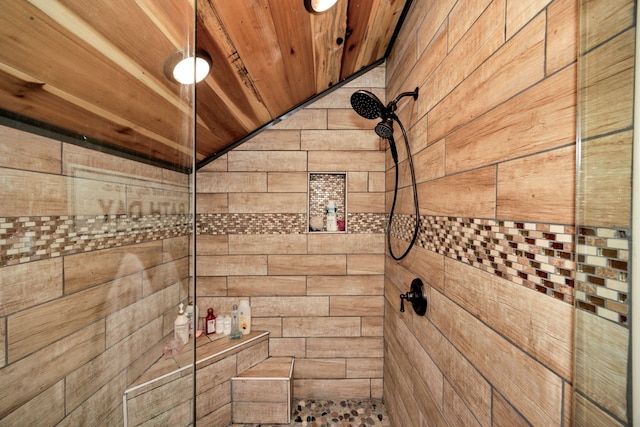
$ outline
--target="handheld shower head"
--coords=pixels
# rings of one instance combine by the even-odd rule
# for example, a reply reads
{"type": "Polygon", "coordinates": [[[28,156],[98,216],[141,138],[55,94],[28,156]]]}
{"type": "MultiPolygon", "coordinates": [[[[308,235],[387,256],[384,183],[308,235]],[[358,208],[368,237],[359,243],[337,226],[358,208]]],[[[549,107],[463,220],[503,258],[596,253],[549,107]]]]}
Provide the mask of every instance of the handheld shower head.
{"type": "Polygon", "coordinates": [[[375,119],[382,116],[385,112],[386,108],[375,94],[366,90],[358,90],[351,95],[351,104],[353,109],[362,117],[368,119],[375,119]]]}
{"type": "Polygon", "coordinates": [[[375,130],[376,134],[382,138],[387,139],[393,139],[393,119],[390,117],[385,119],[376,125],[375,130]]]}

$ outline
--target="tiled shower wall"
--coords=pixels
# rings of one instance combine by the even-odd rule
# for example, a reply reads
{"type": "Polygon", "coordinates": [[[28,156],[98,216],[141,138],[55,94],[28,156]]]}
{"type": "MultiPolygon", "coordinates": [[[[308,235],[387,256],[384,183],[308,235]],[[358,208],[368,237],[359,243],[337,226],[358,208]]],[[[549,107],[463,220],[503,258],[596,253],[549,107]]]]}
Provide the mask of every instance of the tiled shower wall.
{"type": "MultiPolygon", "coordinates": [[[[387,65],[387,99],[419,86],[418,101],[401,101],[399,116],[408,129],[418,185],[422,231],[416,245],[407,258],[398,263],[388,257],[385,266],[385,336],[384,397],[393,425],[570,425],[572,404],[573,347],[575,167],[577,1],[489,0],[474,2],[417,0],[413,4],[387,65]],[[400,295],[413,277],[421,277],[426,285],[429,306],[425,318],[410,311],[399,313],[400,295]]],[[[401,152],[401,186],[399,211],[407,217],[395,227],[393,246],[399,253],[409,239],[412,226],[412,203],[405,149],[401,152]]],[[[393,184],[393,169],[387,173],[387,189],[393,184]]]]}
{"type": "Polygon", "coordinates": [[[375,123],[361,118],[350,108],[350,94],[360,88],[371,90],[384,99],[384,67],[379,67],[299,111],[198,171],[196,207],[198,224],[196,268],[198,304],[202,313],[212,306],[218,315],[227,314],[240,297],[250,297],[254,329],[270,331],[270,356],[295,356],[294,395],[302,397],[382,397],[384,292],[385,154],[373,129],[375,123]],[[347,233],[308,232],[309,173],[346,174],[346,211],[338,211],[338,218],[346,216],[347,233]]]}
{"type": "Polygon", "coordinates": [[[172,332],[178,301],[186,298],[189,279],[189,234],[192,221],[189,211],[189,181],[187,175],[142,164],[6,127],[0,127],[0,242],[0,376],[3,386],[0,392],[0,425],[123,425],[122,394],[126,387],[162,354],[164,337],[172,332]]]}

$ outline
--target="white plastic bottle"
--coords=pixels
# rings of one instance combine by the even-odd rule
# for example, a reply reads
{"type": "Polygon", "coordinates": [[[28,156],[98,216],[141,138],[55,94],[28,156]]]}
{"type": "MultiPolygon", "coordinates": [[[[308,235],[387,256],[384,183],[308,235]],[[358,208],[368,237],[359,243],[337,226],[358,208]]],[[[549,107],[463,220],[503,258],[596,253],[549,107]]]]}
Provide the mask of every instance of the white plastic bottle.
{"type": "Polygon", "coordinates": [[[336,208],[334,201],[331,199],[328,203],[326,211],[327,211],[327,231],[333,232],[338,231],[337,223],[336,208]]]}
{"type": "Polygon", "coordinates": [[[251,332],[251,310],[248,298],[241,298],[238,308],[239,310],[239,322],[240,330],[244,336],[251,332]]]}
{"type": "Polygon", "coordinates": [[[199,311],[197,306],[190,300],[187,306],[185,314],[189,321],[189,336],[192,337],[194,336],[198,327],[198,319],[199,311]]]}
{"type": "Polygon", "coordinates": [[[185,315],[183,310],[184,304],[180,302],[179,309],[179,313],[174,322],[174,338],[180,340],[183,344],[187,344],[189,340],[189,320],[185,315]]]}

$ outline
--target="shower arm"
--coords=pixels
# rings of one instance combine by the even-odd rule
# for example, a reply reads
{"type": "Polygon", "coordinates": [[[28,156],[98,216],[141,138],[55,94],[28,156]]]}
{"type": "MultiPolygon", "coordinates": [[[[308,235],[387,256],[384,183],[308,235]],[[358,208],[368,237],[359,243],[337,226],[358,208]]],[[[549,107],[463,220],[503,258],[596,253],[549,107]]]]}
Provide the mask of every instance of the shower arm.
{"type": "Polygon", "coordinates": [[[386,107],[389,112],[389,117],[392,117],[396,115],[392,113],[397,109],[397,103],[403,98],[407,96],[412,96],[416,101],[418,97],[419,88],[417,86],[414,91],[410,92],[404,92],[400,94],[392,101],[388,103],[387,107],[386,107]]]}

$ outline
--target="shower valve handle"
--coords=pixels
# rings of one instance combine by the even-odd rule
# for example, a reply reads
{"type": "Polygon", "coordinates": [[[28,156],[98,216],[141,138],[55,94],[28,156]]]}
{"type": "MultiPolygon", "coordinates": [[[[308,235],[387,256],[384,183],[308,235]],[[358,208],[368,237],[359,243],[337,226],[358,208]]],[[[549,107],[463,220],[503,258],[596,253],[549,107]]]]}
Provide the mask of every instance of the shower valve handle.
{"type": "Polygon", "coordinates": [[[404,300],[411,302],[415,312],[419,315],[424,316],[426,312],[427,305],[427,301],[426,296],[424,292],[424,287],[421,279],[417,278],[412,281],[410,292],[400,295],[401,303],[400,312],[404,312],[404,300]]]}

